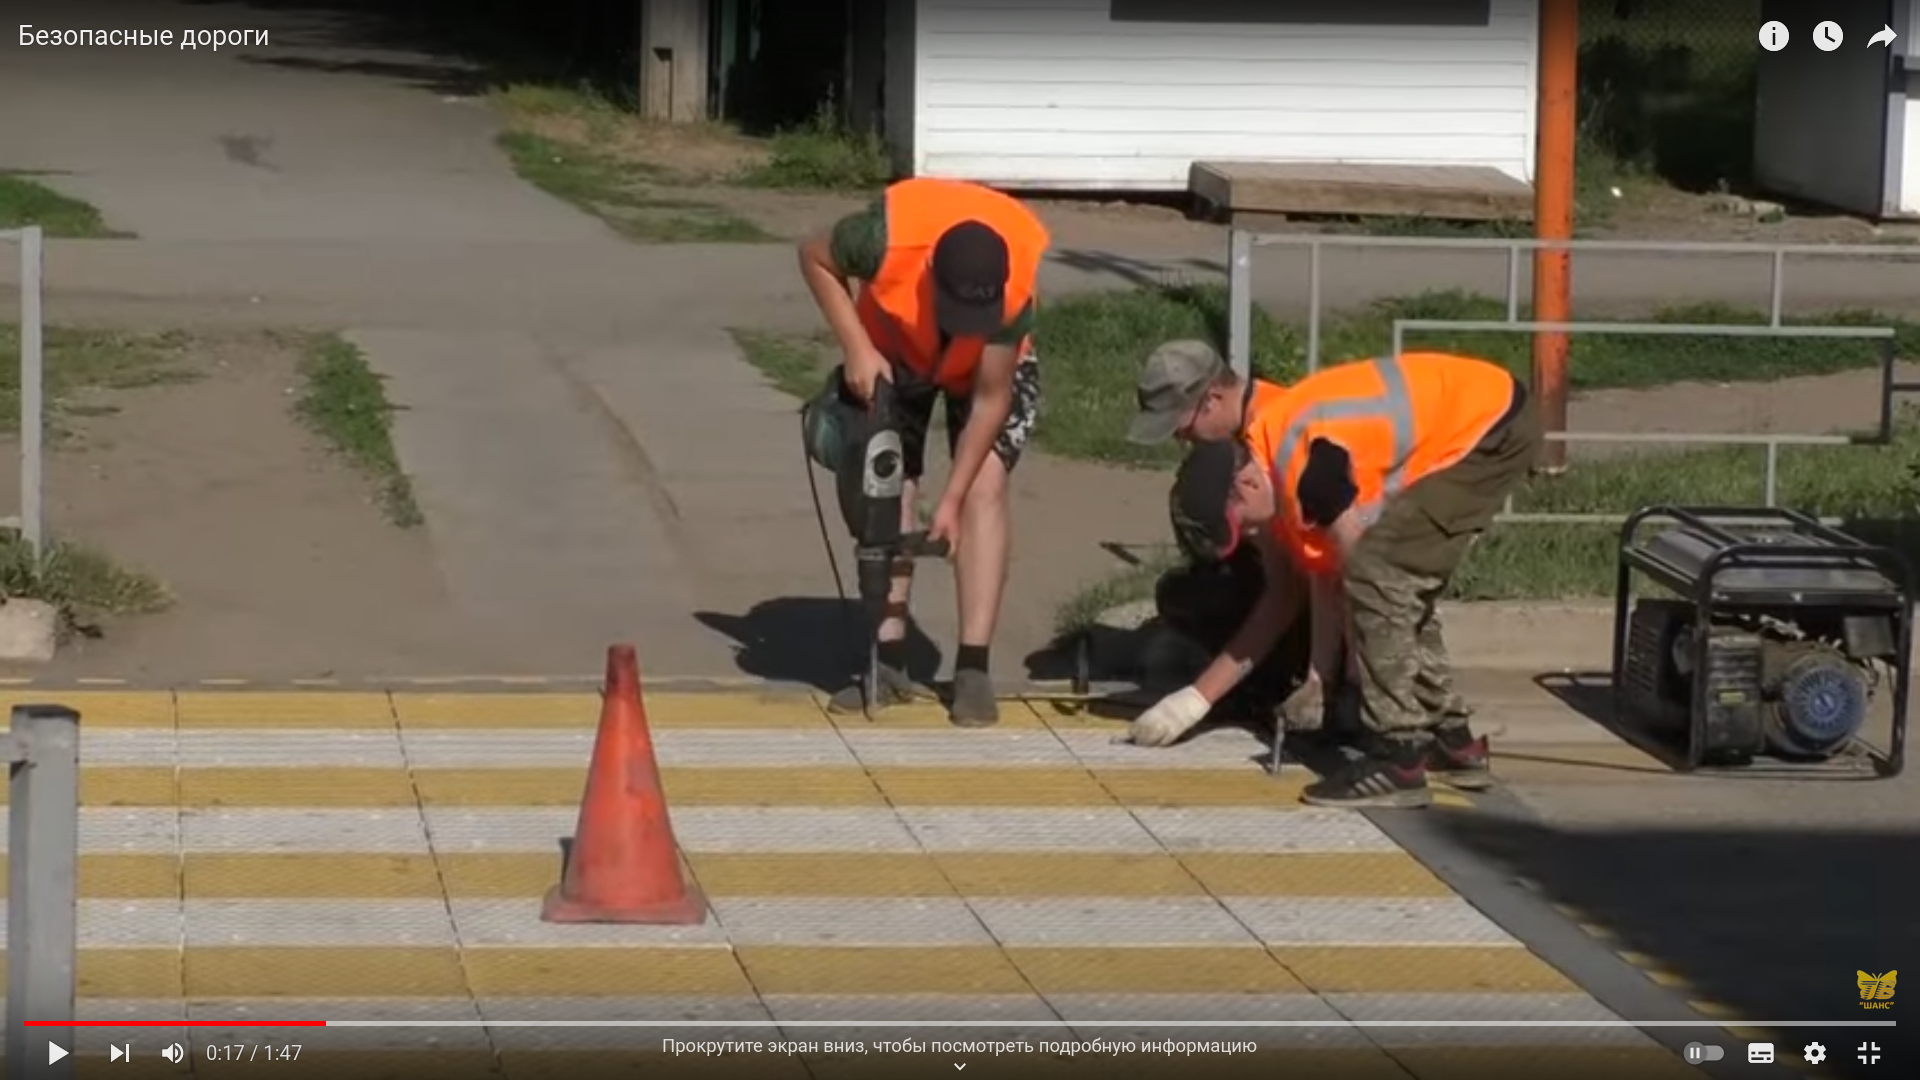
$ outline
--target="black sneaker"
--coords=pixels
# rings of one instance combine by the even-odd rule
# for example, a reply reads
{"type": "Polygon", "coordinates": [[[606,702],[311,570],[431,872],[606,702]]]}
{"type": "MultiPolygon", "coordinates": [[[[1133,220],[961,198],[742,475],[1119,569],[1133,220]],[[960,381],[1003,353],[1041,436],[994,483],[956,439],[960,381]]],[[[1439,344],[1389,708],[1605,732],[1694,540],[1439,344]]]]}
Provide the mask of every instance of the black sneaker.
{"type": "Polygon", "coordinates": [[[999,722],[999,713],[996,695],[990,676],[985,671],[959,670],[954,674],[951,699],[948,706],[949,720],[954,726],[964,728],[978,728],[991,727],[999,722]]]}
{"type": "Polygon", "coordinates": [[[1461,727],[1439,729],[1435,734],[1435,740],[1425,758],[1425,769],[1432,778],[1463,791],[1484,791],[1495,785],[1490,766],[1490,750],[1486,738],[1473,736],[1468,728],[1461,727]]]}
{"type": "Polygon", "coordinates": [[[876,712],[893,705],[911,704],[916,698],[914,686],[906,672],[882,665],[878,668],[879,684],[875,699],[869,707],[864,679],[858,679],[832,696],[829,701],[829,711],[840,714],[859,714],[870,710],[876,712]]]}
{"type": "Polygon", "coordinates": [[[1313,806],[1356,809],[1371,808],[1417,809],[1430,806],[1432,800],[1424,769],[1419,758],[1404,753],[1393,758],[1371,756],[1358,759],[1305,789],[1301,801],[1313,806]]]}

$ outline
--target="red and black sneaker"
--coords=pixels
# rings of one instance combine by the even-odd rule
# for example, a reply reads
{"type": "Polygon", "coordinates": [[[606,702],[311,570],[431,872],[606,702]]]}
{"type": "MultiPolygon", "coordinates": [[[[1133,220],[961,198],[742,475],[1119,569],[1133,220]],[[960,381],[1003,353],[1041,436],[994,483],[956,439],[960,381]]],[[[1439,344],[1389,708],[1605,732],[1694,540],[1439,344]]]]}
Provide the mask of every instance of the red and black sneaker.
{"type": "Polygon", "coordinates": [[[1439,729],[1425,759],[1425,771],[1436,780],[1463,791],[1483,791],[1495,785],[1491,771],[1489,745],[1485,737],[1475,737],[1466,726],[1439,729]]]}
{"type": "Polygon", "coordinates": [[[1309,805],[1333,808],[1365,809],[1372,808],[1417,809],[1431,806],[1432,799],[1419,749],[1413,748],[1406,751],[1390,751],[1380,755],[1359,758],[1305,789],[1301,800],[1309,805]]]}

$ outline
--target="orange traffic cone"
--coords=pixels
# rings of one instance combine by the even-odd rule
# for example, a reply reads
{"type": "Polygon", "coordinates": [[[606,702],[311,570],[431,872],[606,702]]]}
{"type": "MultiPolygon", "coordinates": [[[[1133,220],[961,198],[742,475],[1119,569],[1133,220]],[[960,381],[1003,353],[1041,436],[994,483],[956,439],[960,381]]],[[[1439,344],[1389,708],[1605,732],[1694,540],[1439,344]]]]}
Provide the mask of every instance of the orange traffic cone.
{"type": "Polygon", "coordinates": [[[542,921],[557,923],[617,923],[663,925],[698,925],[706,921],[707,905],[697,886],[683,874],[642,703],[635,649],[627,644],[609,648],[603,707],[578,822],[559,885],[545,896],[542,921]]]}

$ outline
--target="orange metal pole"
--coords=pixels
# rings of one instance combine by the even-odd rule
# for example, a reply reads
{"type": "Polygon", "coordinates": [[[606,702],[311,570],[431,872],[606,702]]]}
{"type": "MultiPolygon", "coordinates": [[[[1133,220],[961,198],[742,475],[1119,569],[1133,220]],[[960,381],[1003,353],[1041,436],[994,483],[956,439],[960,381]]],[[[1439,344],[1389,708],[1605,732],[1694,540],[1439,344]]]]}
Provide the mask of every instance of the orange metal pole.
{"type": "MultiPolygon", "coordinates": [[[[1577,110],[1577,75],[1579,40],[1578,0],[1540,0],[1536,163],[1534,179],[1536,236],[1543,241],[1568,240],[1573,236],[1577,110]]],[[[1565,432],[1567,424],[1568,369],[1568,340],[1565,332],[1537,332],[1532,346],[1533,390],[1546,431],[1565,432]]],[[[1534,255],[1533,316],[1537,322],[1567,322],[1571,315],[1571,259],[1568,251],[1540,249],[1534,255]]],[[[1565,444],[1556,441],[1547,444],[1541,464],[1545,470],[1556,472],[1565,468],[1565,444]]]]}

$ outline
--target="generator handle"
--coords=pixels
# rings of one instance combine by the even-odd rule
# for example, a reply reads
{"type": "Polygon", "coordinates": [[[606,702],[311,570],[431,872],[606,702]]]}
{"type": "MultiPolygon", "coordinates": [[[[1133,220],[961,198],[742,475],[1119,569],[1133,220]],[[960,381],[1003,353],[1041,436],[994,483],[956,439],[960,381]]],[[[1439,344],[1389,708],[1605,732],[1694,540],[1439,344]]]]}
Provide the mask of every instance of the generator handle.
{"type": "MultiPolygon", "coordinates": [[[[1782,526],[1790,526],[1797,532],[1817,538],[1836,548],[1856,551],[1865,547],[1858,540],[1835,529],[1809,514],[1788,508],[1766,507],[1689,506],[1661,504],[1636,510],[1623,523],[1620,544],[1623,551],[1632,545],[1642,524],[1651,518],[1665,518],[1709,536],[1724,548],[1741,546],[1746,542],[1717,523],[1716,519],[1736,518],[1748,522],[1776,522],[1782,526]]],[[[1771,548],[1777,552],[1786,548],[1771,548]]]]}

